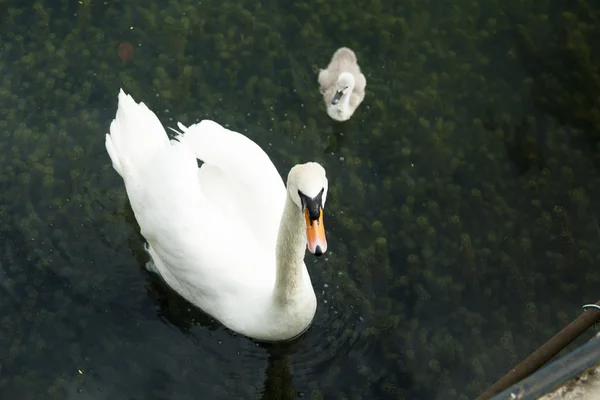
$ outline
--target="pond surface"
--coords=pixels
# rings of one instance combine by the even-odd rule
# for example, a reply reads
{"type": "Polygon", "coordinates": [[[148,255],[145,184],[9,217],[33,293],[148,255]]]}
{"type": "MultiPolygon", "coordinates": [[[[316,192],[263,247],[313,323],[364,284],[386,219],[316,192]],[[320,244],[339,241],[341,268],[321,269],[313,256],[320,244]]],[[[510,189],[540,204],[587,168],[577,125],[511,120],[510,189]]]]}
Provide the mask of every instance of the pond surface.
{"type": "Polygon", "coordinates": [[[583,1],[376,0],[354,4],[346,1],[191,1],[0,0],[0,399],[175,399],[472,399],[582,312],[581,305],[598,301],[600,246],[599,210],[594,200],[600,193],[599,6],[583,1]],[[117,94],[121,87],[154,110],[165,125],[190,124],[207,117],[248,136],[266,150],[283,177],[294,163],[315,160],[328,169],[327,228],[329,251],[324,258],[305,257],[319,302],[314,324],[298,341],[268,346],[231,333],[173,293],[144,268],[148,258],[122,183],[104,150],[104,136],[115,113],[117,94]],[[340,124],[327,117],[315,74],[341,45],[354,49],[367,79],[367,96],[350,121],[340,124]]]}

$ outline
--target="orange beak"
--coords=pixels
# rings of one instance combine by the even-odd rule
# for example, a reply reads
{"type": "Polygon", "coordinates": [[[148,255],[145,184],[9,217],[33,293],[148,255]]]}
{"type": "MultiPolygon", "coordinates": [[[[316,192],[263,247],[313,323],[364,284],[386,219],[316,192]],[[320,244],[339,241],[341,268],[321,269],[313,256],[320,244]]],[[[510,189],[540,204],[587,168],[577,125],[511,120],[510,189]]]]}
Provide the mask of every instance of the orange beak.
{"type": "Polygon", "coordinates": [[[327,249],[327,244],[324,227],[323,220],[323,211],[321,207],[319,213],[319,218],[316,220],[311,220],[308,210],[304,211],[307,232],[308,250],[313,254],[319,256],[325,253],[327,249]]]}

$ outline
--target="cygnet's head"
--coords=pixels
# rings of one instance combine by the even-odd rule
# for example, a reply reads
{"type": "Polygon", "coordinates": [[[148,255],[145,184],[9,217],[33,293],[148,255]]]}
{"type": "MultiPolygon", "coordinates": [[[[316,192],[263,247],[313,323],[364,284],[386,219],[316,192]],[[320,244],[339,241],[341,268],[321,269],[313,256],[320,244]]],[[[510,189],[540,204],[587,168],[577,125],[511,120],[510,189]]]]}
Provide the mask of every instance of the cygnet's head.
{"type": "Polygon", "coordinates": [[[287,182],[287,188],[288,194],[304,215],[306,225],[308,250],[313,254],[319,256],[325,253],[327,249],[327,244],[323,221],[323,211],[326,200],[328,188],[328,182],[324,168],[319,164],[315,162],[307,162],[309,163],[295,165],[289,172],[287,182]]]}
{"type": "Polygon", "coordinates": [[[350,73],[346,72],[342,72],[339,76],[335,86],[336,91],[332,99],[332,104],[336,105],[345,94],[352,91],[354,86],[355,82],[354,76],[350,73]]]}

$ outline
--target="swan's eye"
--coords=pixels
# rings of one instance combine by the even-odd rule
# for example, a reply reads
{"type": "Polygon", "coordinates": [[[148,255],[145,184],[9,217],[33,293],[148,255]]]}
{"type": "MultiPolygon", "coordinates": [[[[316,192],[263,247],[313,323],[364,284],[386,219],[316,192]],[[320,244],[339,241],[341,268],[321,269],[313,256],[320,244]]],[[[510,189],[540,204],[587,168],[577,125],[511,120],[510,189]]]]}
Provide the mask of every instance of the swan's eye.
{"type": "Polygon", "coordinates": [[[302,210],[303,209],[306,207],[305,200],[306,196],[299,190],[298,189],[298,194],[301,201],[302,210]]]}
{"type": "Polygon", "coordinates": [[[317,220],[320,216],[320,212],[322,208],[322,196],[324,192],[324,188],[322,188],[318,195],[313,198],[311,198],[303,193],[298,189],[298,193],[301,200],[302,209],[307,210],[311,220],[317,220]]]}

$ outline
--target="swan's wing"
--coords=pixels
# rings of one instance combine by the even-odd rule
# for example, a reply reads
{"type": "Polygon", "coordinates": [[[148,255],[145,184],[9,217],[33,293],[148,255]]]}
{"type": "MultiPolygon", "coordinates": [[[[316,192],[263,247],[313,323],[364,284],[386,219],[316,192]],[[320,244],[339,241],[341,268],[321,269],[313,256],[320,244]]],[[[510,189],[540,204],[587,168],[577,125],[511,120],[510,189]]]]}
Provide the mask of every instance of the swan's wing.
{"type": "Polygon", "coordinates": [[[353,110],[357,108],[363,100],[364,98],[364,92],[353,92],[350,96],[349,102],[350,106],[353,110]]]}
{"type": "Polygon", "coordinates": [[[333,82],[329,71],[324,69],[321,69],[319,73],[318,80],[318,82],[320,87],[320,91],[323,95],[327,90],[328,88],[332,86],[333,82]]]}
{"type": "Polygon", "coordinates": [[[364,94],[366,86],[366,79],[364,75],[359,70],[358,73],[355,73],[355,86],[353,90],[353,92],[357,92],[362,94],[362,97],[364,97],[364,94]]]}
{"type": "Polygon", "coordinates": [[[214,206],[219,208],[222,213],[230,220],[240,224],[248,225],[247,216],[243,214],[244,210],[239,205],[239,194],[236,189],[235,182],[231,182],[227,175],[218,167],[204,163],[198,170],[197,176],[204,195],[214,206]]]}
{"type": "Polygon", "coordinates": [[[155,262],[159,272],[179,291],[189,291],[192,297],[204,295],[208,298],[218,298],[233,292],[270,283],[271,275],[263,273],[260,268],[273,267],[272,259],[265,259],[257,240],[245,225],[230,220],[205,195],[198,181],[196,158],[191,149],[183,143],[173,141],[171,146],[158,154],[140,178],[132,204],[143,235],[162,262],[155,262]]]}
{"type": "Polygon", "coordinates": [[[286,195],[284,184],[277,170],[268,156],[257,144],[245,136],[225,128],[212,120],[204,120],[187,128],[180,124],[179,126],[184,132],[180,140],[189,145],[196,157],[205,163],[198,173],[198,178],[205,196],[229,218],[233,220],[244,221],[261,244],[270,252],[275,249],[278,230],[286,195]]]}

